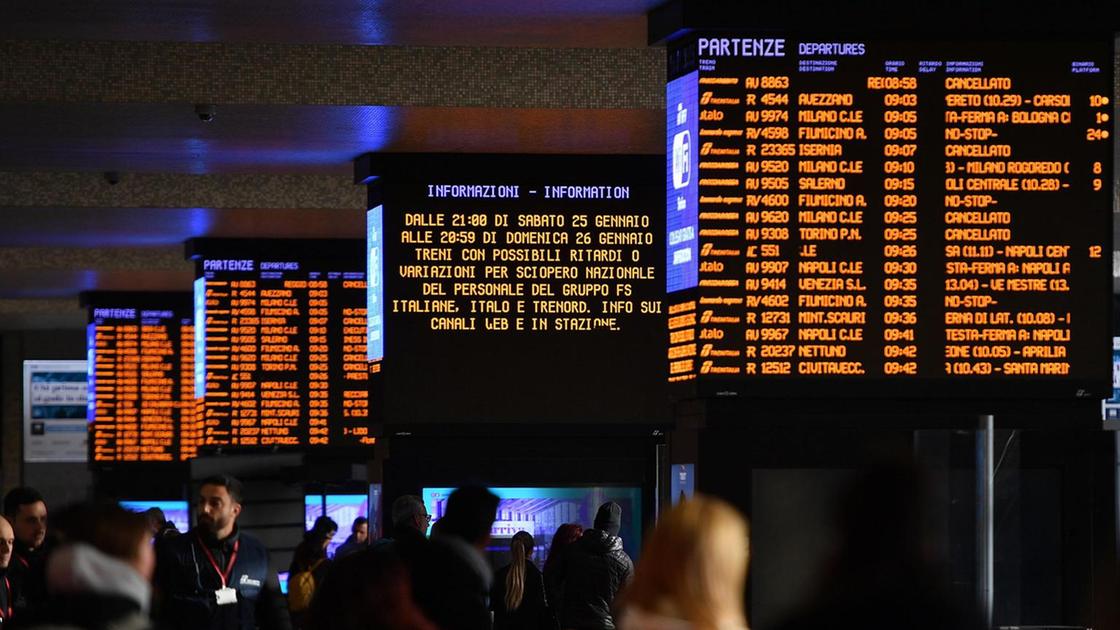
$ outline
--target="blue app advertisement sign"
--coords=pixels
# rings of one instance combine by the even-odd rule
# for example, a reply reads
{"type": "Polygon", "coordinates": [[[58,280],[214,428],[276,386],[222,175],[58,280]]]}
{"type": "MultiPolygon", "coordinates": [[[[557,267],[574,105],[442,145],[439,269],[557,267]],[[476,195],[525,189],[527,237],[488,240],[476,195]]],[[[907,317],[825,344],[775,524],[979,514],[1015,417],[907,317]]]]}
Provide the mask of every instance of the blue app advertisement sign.
{"type": "Polygon", "coordinates": [[[206,279],[204,277],[195,279],[193,296],[194,306],[194,339],[195,343],[194,370],[195,398],[205,398],[206,388],[206,328],[207,324],[206,315],[206,279]]]}
{"type": "Polygon", "coordinates": [[[666,138],[667,244],[666,249],[667,293],[696,287],[698,283],[698,188],[697,179],[698,159],[697,150],[698,128],[698,72],[693,72],[667,83],[666,95],[667,133],[666,138]]]}
{"type": "Polygon", "coordinates": [[[695,493],[695,464],[673,464],[671,467],[671,505],[677,505],[693,497],[695,493]]]}
{"type": "Polygon", "coordinates": [[[367,264],[368,268],[367,277],[367,360],[372,361],[381,360],[384,356],[384,335],[383,230],[383,207],[379,205],[367,211],[367,245],[368,253],[367,264]]]}

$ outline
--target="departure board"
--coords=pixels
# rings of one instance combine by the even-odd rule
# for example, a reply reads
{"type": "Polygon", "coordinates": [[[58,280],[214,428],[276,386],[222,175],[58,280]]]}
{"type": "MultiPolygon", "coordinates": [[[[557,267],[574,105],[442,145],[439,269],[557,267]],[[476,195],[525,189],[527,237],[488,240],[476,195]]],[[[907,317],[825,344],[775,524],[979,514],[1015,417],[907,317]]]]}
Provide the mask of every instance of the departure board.
{"type": "Polygon", "coordinates": [[[533,422],[661,421],[667,401],[662,365],[664,273],[664,237],[660,156],[375,155],[368,216],[369,348],[377,395],[386,422],[524,421],[533,422]]]}
{"type": "Polygon", "coordinates": [[[1113,42],[971,42],[895,41],[712,32],[695,33],[677,42],[669,56],[666,152],[669,381],[709,383],[715,392],[756,396],[1101,397],[1108,390],[1112,182],[1113,42]]]}
{"type": "Polygon", "coordinates": [[[255,240],[193,239],[187,243],[188,256],[197,261],[194,300],[196,328],[194,377],[199,404],[197,439],[199,446],[346,447],[374,444],[370,425],[368,375],[366,360],[366,293],[364,243],[360,240],[255,240]]]}
{"type": "Polygon", "coordinates": [[[194,337],[191,296],[187,293],[90,292],[82,295],[83,303],[88,307],[87,348],[90,399],[88,409],[90,460],[96,464],[119,463],[173,462],[190,458],[195,454],[188,440],[181,440],[181,427],[193,425],[195,408],[193,375],[194,337]]]}

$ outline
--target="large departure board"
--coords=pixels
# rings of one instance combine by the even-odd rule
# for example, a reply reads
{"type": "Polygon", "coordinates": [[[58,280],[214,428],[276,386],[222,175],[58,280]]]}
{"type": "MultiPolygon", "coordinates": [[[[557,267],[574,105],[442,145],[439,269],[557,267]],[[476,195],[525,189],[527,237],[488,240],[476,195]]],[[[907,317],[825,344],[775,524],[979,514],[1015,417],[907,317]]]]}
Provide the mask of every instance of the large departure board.
{"type": "Polygon", "coordinates": [[[197,437],[201,446],[350,447],[372,444],[366,355],[366,294],[364,244],[361,240],[321,241],[193,239],[187,243],[188,256],[196,260],[197,276],[194,289],[194,314],[196,325],[194,379],[199,402],[197,437]]]}
{"type": "Polygon", "coordinates": [[[90,460],[96,464],[124,463],[173,462],[193,457],[194,450],[189,439],[181,439],[182,426],[193,426],[195,406],[193,374],[194,340],[190,293],[89,292],[82,296],[89,315],[87,330],[87,357],[90,398],[88,408],[90,460]]]}
{"type": "Polygon", "coordinates": [[[711,32],[684,37],[671,51],[667,104],[668,373],[670,381],[708,383],[716,392],[762,396],[1101,397],[1108,387],[1112,180],[1112,41],[1044,42],[969,42],[897,41],[711,32]]]}
{"type": "Polygon", "coordinates": [[[375,391],[386,422],[533,422],[662,421],[667,401],[662,364],[664,273],[664,235],[660,156],[404,155],[373,156],[367,253],[370,279],[369,355],[375,375],[375,391]]]}

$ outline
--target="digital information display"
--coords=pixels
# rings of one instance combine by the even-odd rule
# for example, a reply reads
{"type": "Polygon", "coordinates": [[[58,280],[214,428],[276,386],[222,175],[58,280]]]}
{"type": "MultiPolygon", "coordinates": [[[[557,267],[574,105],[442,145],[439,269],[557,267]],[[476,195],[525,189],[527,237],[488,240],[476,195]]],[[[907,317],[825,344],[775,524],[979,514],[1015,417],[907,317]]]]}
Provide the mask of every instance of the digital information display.
{"type": "Polygon", "coordinates": [[[367,261],[370,277],[368,354],[384,397],[385,421],[545,421],[660,420],[665,406],[663,363],[664,227],[661,209],[660,156],[403,156],[379,156],[368,216],[367,261]]]}
{"type": "Polygon", "coordinates": [[[90,456],[94,463],[151,462],[173,462],[192,458],[197,450],[189,437],[181,429],[193,426],[195,409],[193,371],[194,333],[190,293],[137,293],[96,292],[83,295],[89,314],[87,333],[90,402],[88,410],[90,456]]]}
{"type": "Polygon", "coordinates": [[[1112,41],[1065,43],[925,43],[704,33],[681,40],[671,54],[667,100],[667,241],[670,381],[706,381],[731,394],[960,397],[1012,395],[1099,398],[1108,391],[1112,172],[1112,41]],[[843,383],[843,389],[805,389],[807,381],[843,383]]]}
{"type": "Polygon", "coordinates": [[[200,393],[198,438],[200,445],[258,446],[357,446],[375,443],[370,427],[368,376],[366,358],[366,290],[363,241],[229,241],[214,239],[188,240],[188,255],[196,260],[195,305],[195,389],[200,393]]]}

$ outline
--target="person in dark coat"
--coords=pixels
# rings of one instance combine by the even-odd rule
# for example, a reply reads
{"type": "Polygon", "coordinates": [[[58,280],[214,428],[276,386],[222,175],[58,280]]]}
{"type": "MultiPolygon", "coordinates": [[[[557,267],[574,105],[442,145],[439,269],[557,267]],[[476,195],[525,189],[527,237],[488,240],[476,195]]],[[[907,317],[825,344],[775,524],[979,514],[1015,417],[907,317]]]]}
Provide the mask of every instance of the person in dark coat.
{"type": "Polygon", "coordinates": [[[199,489],[197,527],[186,534],[167,539],[157,549],[156,591],[157,617],[165,628],[182,630],[291,630],[288,611],[275,574],[269,570],[269,552],[259,540],[239,530],[236,521],[241,512],[242,487],[239,481],[227,475],[217,475],[203,481],[199,489]]]}
{"type": "Polygon", "coordinates": [[[551,630],[552,626],[548,612],[543,577],[531,559],[535,545],[532,535],[523,530],[514,535],[510,545],[511,563],[495,572],[490,597],[491,609],[494,613],[494,630],[551,630]]]}
{"type": "Polygon", "coordinates": [[[315,593],[310,589],[305,593],[297,593],[302,581],[300,574],[310,574],[315,592],[321,587],[325,580],[331,562],[327,555],[327,547],[337,532],[338,526],[334,520],[325,515],[317,518],[310,530],[306,532],[302,541],[298,544],[293,553],[293,559],[289,567],[288,589],[289,607],[293,629],[298,630],[304,628],[310,602],[315,593]]]}
{"type": "Polygon", "coordinates": [[[559,630],[559,606],[562,599],[561,591],[557,580],[556,570],[559,565],[559,558],[567,551],[568,547],[580,539],[583,533],[583,527],[576,523],[567,523],[559,526],[554,534],[543,569],[543,573],[550,620],[549,628],[553,630],[559,630]]]}
{"type": "MultiPolygon", "coordinates": [[[[423,546],[413,560],[413,582],[417,603],[432,622],[443,630],[490,630],[491,622],[488,600],[493,573],[485,554],[499,501],[498,497],[484,487],[464,486],[452,493],[448,500],[447,512],[441,520],[441,533],[423,546]]],[[[403,546],[398,542],[398,550],[403,546]]]]}
{"type": "Polygon", "coordinates": [[[36,615],[46,603],[47,595],[45,570],[47,556],[52,546],[47,535],[47,507],[43,496],[32,487],[17,487],[8,492],[4,499],[4,514],[14,530],[14,548],[11,562],[6,575],[15,595],[13,606],[15,616],[36,615]]]}
{"type": "Polygon", "coordinates": [[[631,558],[624,552],[620,533],[622,508],[616,502],[607,502],[600,507],[594,521],[594,528],[587,531],[558,558],[555,571],[557,585],[561,592],[560,623],[562,628],[578,630],[614,630],[615,625],[612,608],[616,596],[632,577],[634,568],[631,558]]]}
{"type": "Polygon", "coordinates": [[[351,533],[345,542],[336,549],[334,556],[335,561],[341,559],[348,555],[362,550],[369,547],[369,523],[368,518],[359,516],[354,520],[351,529],[351,533]]]}

